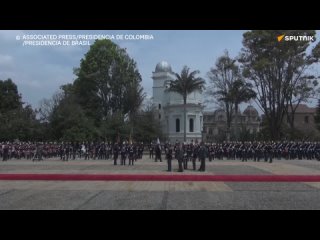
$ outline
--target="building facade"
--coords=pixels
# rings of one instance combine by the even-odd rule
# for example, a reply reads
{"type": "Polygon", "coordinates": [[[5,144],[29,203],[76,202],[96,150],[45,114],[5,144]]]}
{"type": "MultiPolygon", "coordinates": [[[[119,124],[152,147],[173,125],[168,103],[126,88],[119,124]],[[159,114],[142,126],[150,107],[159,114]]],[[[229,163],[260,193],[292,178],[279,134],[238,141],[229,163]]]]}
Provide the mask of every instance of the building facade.
{"type": "MultiPolygon", "coordinates": [[[[156,110],[157,116],[162,128],[163,134],[172,142],[178,141],[182,142],[184,139],[184,112],[183,99],[181,95],[177,93],[167,91],[170,81],[174,80],[176,79],[170,64],[165,61],[162,61],[157,64],[155,70],[152,74],[153,84],[153,104],[156,110]]],[[[187,111],[186,128],[187,142],[196,141],[202,141],[203,118],[202,92],[198,90],[188,95],[187,100],[186,113],[187,111]]]]}
{"type": "MultiPolygon", "coordinates": [[[[219,109],[213,112],[204,112],[204,127],[203,136],[205,141],[220,141],[226,139],[227,131],[227,118],[225,110],[219,109]]],[[[249,105],[242,113],[239,110],[238,115],[238,129],[244,129],[251,134],[255,134],[259,132],[261,127],[261,118],[257,110],[253,106],[249,105]]],[[[235,121],[234,117],[231,123],[231,128],[230,135],[235,132],[235,121]]]]}
{"type": "MultiPolygon", "coordinates": [[[[298,130],[306,136],[304,137],[319,137],[319,131],[317,130],[314,118],[316,114],[317,109],[315,108],[310,107],[305,104],[299,104],[295,111],[294,120],[294,128],[298,130]]],[[[289,126],[289,121],[287,121],[287,125],[289,126]]],[[[293,106],[294,108],[297,106],[293,106]]],[[[289,109],[289,113],[290,115],[290,111],[289,109]]]]}

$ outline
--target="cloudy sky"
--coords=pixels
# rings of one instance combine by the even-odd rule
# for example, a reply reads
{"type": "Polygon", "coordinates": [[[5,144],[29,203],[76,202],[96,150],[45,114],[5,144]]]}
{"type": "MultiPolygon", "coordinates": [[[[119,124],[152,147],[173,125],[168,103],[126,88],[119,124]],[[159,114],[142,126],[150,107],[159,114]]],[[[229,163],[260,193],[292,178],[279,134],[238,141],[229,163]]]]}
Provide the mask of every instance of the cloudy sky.
{"type": "MultiPolygon", "coordinates": [[[[0,79],[5,79],[10,78],[17,84],[25,102],[30,103],[34,108],[38,107],[41,99],[46,98],[50,98],[55,91],[63,84],[74,82],[73,67],[79,67],[80,61],[84,54],[89,50],[89,46],[81,46],[76,42],[74,46],[30,46],[26,45],[31,40],[25,38],[42,35],[51,35],[51,38],[61,38],[52,40],[59,40],[63,44],[63,36],[68,35],[68,43],[72,44],[73,35],[102,35],[111,37],[123,36],[124,38],[131,35],[152,35],[153,39],[145,40],[129,39],[114,39],[113,41],[126,49],[130,56],[137,62],[139,70],[143,78],[142,85],[149,96],[152,96],[152,82],[151,75],[155,68],[156,64],[162,60],[168,61],[172,66],[173,71],[180,72],[183,66],[187,64],[192,70],[199,69],[201,77],[207,79],[206,75],[209,70],[214,64],[217,58],[223,54],[224,50],[228,50],[231,57],[236,57],[242,46],[242,35],[245,31],[241,30],[211,31],[206,30],[202,31],[198,30],[192,31],[171,30],[167,31],[147,31],[149,30],[129,31],[124,30],[118,31],[46,31],[4,31],[0,30],[0,79]]],[[[320,39],[320,32],[317,30],[317,39],[320,39]]],[[[95,40],[87,40],[91,45],[95,40]]]]}

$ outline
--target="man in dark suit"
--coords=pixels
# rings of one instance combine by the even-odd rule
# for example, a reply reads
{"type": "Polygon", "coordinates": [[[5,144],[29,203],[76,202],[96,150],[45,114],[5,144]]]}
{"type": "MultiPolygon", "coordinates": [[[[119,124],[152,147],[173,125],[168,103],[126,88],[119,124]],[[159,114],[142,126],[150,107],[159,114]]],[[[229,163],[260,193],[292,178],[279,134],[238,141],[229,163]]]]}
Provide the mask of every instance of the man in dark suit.
{"type": "Polygon", "coordinates": [[[201,164],[200,162],[200,166],[199,171],[203,171],[204,173],[205,169],[205,160],[207,153],[206,154],[206,149],[203,142],[202,141],[198,152],[198,159],[199,157],[201,164]]]}

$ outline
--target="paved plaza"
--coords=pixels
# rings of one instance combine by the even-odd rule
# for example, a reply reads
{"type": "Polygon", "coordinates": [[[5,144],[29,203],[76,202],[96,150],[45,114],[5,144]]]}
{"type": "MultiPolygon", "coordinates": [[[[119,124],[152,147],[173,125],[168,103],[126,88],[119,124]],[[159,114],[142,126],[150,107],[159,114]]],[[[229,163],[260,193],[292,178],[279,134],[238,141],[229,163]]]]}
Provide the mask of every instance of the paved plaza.
{"type": "MultiPolygon", "coordinates": [[[[179,210],[208,209],[320,209],[320,182],[224,182],[154,181],[7,181],[1,180],[0,185],[0,209],[110,209],[114,210],[123,209],[165,210],[175,209],[179,210]]],[[[6,162],[0,162],[0,174],[36,173],[47,174],[55,173],[64,174],[160,174],[178,175],[183,174],[234,175],[320,175],[320,162],[304,160],[275,160],[273,164],[262,162],[242,162],[230,160],[207,162],[206,172],[202,173],[190,169],[182,173],[177,172],[178,166],[176,161],[173,162],[173,172],[167,173],[166,162],[155,162],[144,155],[143,160],[138,160],[134,166],[114,166],[112,160],[72,160],[68,162],[53,159],[36,162],[21,160],[13,160],[6,162]]]]}

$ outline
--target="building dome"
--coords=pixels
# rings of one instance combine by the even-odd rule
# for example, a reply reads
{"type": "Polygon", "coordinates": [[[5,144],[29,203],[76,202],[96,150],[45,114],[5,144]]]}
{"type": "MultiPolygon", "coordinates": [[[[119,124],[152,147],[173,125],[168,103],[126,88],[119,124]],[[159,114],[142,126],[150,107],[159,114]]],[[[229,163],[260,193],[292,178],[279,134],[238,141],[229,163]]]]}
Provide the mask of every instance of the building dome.
{"type": "Polygon", "coordinates": [[[243,114],[247,116],[257,116],[259,115],[257,110],[251,105],[250,105],[244,110],[243,114]]]}
{"type": "Polygon", "coordinates": [[[156,65],[155,72],[172,72],[172,70],[171,66],[168,62],[164,61],[162,61],[156,65]]]}

